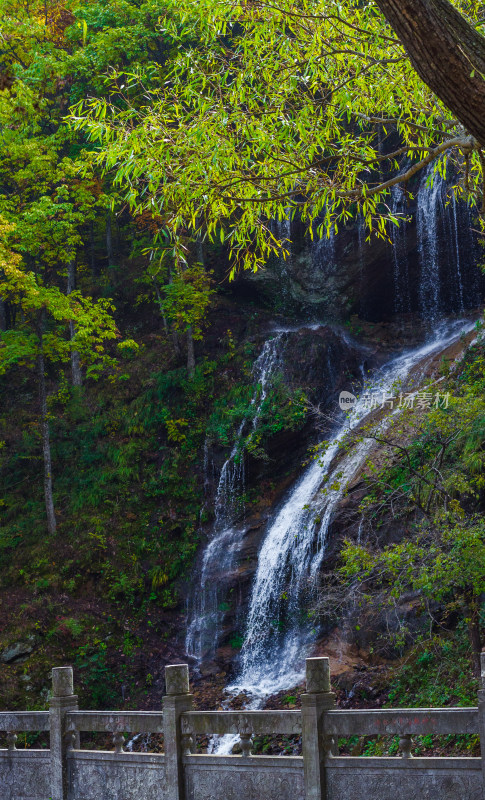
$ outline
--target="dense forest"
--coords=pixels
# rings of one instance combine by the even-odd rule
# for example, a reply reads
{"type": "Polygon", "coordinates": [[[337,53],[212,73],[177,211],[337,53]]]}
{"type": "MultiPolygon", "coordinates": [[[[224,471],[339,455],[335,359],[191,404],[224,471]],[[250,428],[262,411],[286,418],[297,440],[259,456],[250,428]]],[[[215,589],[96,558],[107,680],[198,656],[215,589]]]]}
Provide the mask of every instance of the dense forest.
{"type": "MultiPolygon", "coordinates": [[[[343,656],[339,687],[342,700],[365,704],[474,704],[484,635],[485,511],[485,342],[482,331],[485,195],[485,50],[483,5],[473,0],[423,0],[417,3],[287,0],[277,4],[191,0],[0,0],[0,703],[3,708],[34,708],[46,702],[51,666],[72,663],[84,707],[159,707],[165,663],[190,661],[202,705],[218,703],[228,682],[249,694],[263,646],[276,662],[292,648],[343,656]],[[339,392],[385,394],[384,402],[342,429],[339,392]],[[282,568],[269,587],[259,573],[276,547],[282,568]],[[454,58],[432,59],[444,46],[454,58]],[[292,505],[287,530],[280,514],[292,505]],[[409,13],[416,29],[409,38],[409,13]]],[[[279,703],[293,708],[300,682],[295,663],[271,678],[279,703]]]]}

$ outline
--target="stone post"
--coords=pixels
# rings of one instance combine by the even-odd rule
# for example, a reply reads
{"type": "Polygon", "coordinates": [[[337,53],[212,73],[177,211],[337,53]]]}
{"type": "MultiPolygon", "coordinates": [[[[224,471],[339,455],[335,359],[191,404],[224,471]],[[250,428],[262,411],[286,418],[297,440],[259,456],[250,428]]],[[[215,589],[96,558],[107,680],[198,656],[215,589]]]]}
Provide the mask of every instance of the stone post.
{"type": "Polygon", "coordinates": [[[78,709],[77,696],[74,695],[73,680],[73,671],[71,667],[52,668],[52,697],[50,703],[50,746],[51,768],[51,800],[67,800],[68,795],[67,776],[67,749],[72,742],[68,742],[66,738],[66,713],[78,709]]]}
{"type": "Polygon", "coordinates": [[[329,658],[311,658],[306,660],[306,693],[302,695],[302,742],[304,766],[305,800],[326,800],[327,795],[326,786],[325,761],[326,752],[325,731],[325,712],[335,708],[336,702],[335,696],[331,691],[329,658]]]}
{"type": "Polygon", "coordinates": [[[184,780],[182,759],[183,751],[180,718],[182,713],[192,709],[192,697],[189,685],[189,673],[187,665],[173,665],[165,667],[166,695],[163,700],[164,747],[165,755],[166,789],[165,800],[184,800],[184,780]]]}
{"type": "Polygon", "coordinates": [[[479,725],[480,744],[481,748],[482,772],[482,798],[485,800],[485,653],[481,653],[481,665],[480,688],[478,692],[478,703],[479,725]]]}

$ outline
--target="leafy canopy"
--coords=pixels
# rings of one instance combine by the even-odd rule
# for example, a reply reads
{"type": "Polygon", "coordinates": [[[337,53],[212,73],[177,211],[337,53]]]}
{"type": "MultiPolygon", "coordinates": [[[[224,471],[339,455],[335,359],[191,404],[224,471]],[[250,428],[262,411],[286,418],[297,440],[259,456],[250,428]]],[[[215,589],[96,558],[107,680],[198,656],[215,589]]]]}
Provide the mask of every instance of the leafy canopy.
{"type": "Polygon", "coordinates": [[[179,271],[164,288],[165,298],[162,302],[162,308],[168,318],[173,324],[175,330],[186,332],[191,329],[193,337],[197,339],[202,339],[202,324],[207,312],[213,292],[210,287],[210,277],[201,264],[196,264],[183,271],[179,271]]]}
{"type": "Polygon", "coordinates": [[[68,296],[54,286],[47,286],[32,272],[24,269],[19,255],[8,250],[2,241],[12,228],[0,219],[0,296],[15,305],[22,315],[22,321],[16,328],[0,333],[0,376],[14,365],[34,366],[40,346],[49,362],[64,362],[68,360],[72,351],[76,351],[85,362],[95,365],[91,371],[95,373],[100,365],[95,363],[107,361],[104,351],[105,343],[118,337],[112,313],[113,307],[109,301],[102,299],[95,301],[74,290],[68,296]],[[68,326],[71,321],[75,323],[75,333],[73,337],[68,336],[68,326]],[[45,332],[43,322],[46,314],[49,322],[45,332]]]}
{"type": "MultiPolygon", "coordinates": [[[[185,232],[227,242],[233,264],[255,269],[284,247],[269,221],[299,215],[313,236],[315,227],[328,234],[359,213],[369,229],[386,236],[386,218],[396,222],[387,205],[390,187],[404,176],[408,179],[443,152],[448,155],[437,162],[436,169],[445,170],[446,160],[458,151],[466,155],[468,195],[476,199],[481,173],[480,158],[473,142],[416,74],[401,44],[373,2],[356,3],[352,0],[281,0],[277,3],[210,0],[170,2],[159,26],[179,48],[170,64],[112,74],[111,96],[80,103],[73,116],[73,125],[86,129],[99,149],[95,158],[111,171],[136,214],[147,210],[162,217],[175,243],[185,232]]],[[[480,3],[455,0],[455,5],[475,23],[480,15],[480,3]]]]}

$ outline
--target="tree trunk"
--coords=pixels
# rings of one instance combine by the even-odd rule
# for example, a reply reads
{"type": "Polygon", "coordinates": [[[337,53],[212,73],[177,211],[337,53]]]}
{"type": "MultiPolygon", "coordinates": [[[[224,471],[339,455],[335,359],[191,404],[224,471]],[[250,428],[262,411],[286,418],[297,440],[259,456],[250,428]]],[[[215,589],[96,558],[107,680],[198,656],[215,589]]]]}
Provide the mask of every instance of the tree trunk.
{"type": "Polygon", "coordinates": [[[468,631],[472,651],[474,670],[476,677],[480,677],[481,665],[481,656],[482,642],[480,620],[480,605],[477,598],[473,598],[468,601],[466,610],[468,631]]]}
{"type": "Polygon", "coordinates": [[[195,369],[195,363],[194,342],[192,333],[192,329],[190,326],[187,330],[187,369],[190,377],[193,377],[195,369]]]}
{"type": "Polygon", "coordinates": [[[163,305],[163,299],[161,295],[159,287],[155,279],[152,279],[160,310],[163,322],[165,332],[168,336],[169,330],[168,322],[164,312],[163,305]]]}
{"type": "Polygon", "coordinates": [[[95,254],[95,243],[94,228],[94,224],[95,223],[91,222],[90,227],[90,241],[89,245],[90,249],[90,262],[92,275],[95,277],[99,277],[100,272],[99,269],[95,254]]]}
{"type": "MultiPolygon", "coordinates": [[[[71,360],[72,382],[73,386],[78,387],[82,386],[82,373],[80,361],[80,356],[78,351],[72,349],[71,354],[71,360]]],[[[76,264],[74,259],[71,259],[68,265],[67,276],[67,294],[69,295],[76,287],[76,264]]],[[[71,342],[76,333],[76,329],[72,319],[69,323],[70,336],[71,342]]]]}
{"type": "MultiPolygon", "coordinates": [[[[172,340],[175,354],[177,359],[181,357],[181,346],[178,332],[175,328],[173,324],[170,324],[172,340]]],[[[169,275],[168,277],[170,285],[173,280],[172,270],[169,267],[169,275]]]]}
{"type": "Polygon", "coordinates": [[[452,5],[448,0],[375,0],[405,48],[416,71],[421,78],[456,117],[481,146],[485,146],[485,78],[485,39],[452,5]]]}
{"type": "Polygon", "coordinates": [[[38,367],[39,395],[41,419],[41,432],[44,467],[44,490],[48,532],[52,535],[56,533],[56,520],[53,500],[52,469],[49,427],[47,412],[47,401],[45,377],[45,369],[43,345],[42,331],[44,319],[42,314],[39,321],[38,333],[39,337],[38,367]]]}
{"type": "Polygon", "coordinates": [[[5,302],[1,297],[0,299],[0,331],[6,331],[7,329],[7,318],[6,311],[5,302]]]}

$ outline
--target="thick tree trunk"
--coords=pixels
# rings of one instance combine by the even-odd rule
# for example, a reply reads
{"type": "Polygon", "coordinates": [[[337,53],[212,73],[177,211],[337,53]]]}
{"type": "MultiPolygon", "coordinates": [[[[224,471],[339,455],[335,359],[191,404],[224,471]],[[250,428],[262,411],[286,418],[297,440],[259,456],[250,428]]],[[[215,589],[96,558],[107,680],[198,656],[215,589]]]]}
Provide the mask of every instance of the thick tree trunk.
{"type": "Polygon", "coordinates": [[[38,330],[39,338],[38,367],[39,393],[41,420],[41,433],[44,467],[44,490],[47,521],[47,525],[49,534],[55,534],[57,527],[53,500],[52,467],[49,426],[47,412],[47,401],[45,377],[45,369],[43,345],[42,333],[43,323],[43,318],[41,317],[38,330]]]}
{"type": "Polygon", "coordinates": [[[187,369],[190,377],[193,377],[195,369],[195,363],[194,342],[192,333],[192,329],[190,326],[187,330],[187,369]]]}
{"type": "Polygon", "coordinates": [[[421,78],[449,109],[481,146],[485,146],[485,78],[485,38],[473,27],[466,20],[448,0],[374,0],[385,16],[405,48],[416,71],[421,78]]]}
{"type": "MultiPolygon", "coordinates": [[[[72,349],[71,354],[71,362],[72,382],[73,386],[82,387],[82,373],[80,361],[80,356],[78,351],[72,349]]],[[[68,263],[67,286],[67,294],[69,295],[76,287],[76,267],[75,260],[73,259],[68,263]]],[[[71,340],[75,337],[76,329],[73,321],[69,321],[70,337],[71,340]]]]}
{"type": "MultiPolygon", "coordinates": [[[[71,361],[72,383],[73,387],[82,387],[82,372],[80,360],[80,355],[78,351],[72,349],[71,354],[71,361]]],[[[71,340],[73,339],[76,333],[76,329],[73,321],[71,320],[69,323],[70,335],[71,340]]]]}
{"type": "Polygon", "coordinates": [[[7,318],[6,311],[5,302],[1,297],[0,299],[0,331],[6,331],[7,327],[7,318]]]}

